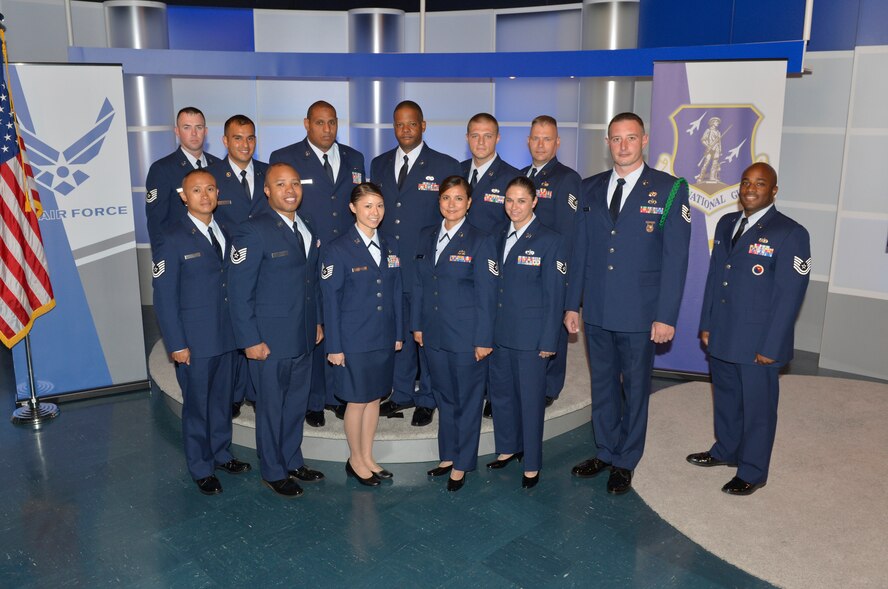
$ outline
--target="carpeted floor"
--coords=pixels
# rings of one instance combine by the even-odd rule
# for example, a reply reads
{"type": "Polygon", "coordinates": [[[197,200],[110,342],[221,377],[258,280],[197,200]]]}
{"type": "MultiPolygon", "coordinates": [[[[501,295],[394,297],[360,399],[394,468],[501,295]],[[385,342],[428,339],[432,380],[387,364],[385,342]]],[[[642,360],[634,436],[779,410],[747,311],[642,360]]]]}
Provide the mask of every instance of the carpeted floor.
{"type": "Polygon", "coordinates": [[[728,467],[697,468],[684,461],[687,454],[709,449],[713,441],[711,386],[702,382],[682,384],[656,393],[652,396],[646,451],[633,483],[638,494],[665,520],[707,550],[751,574],[786,588],[888,587],[888,567],[885,547],[888,542],[888,484],[884,475],[888,469],[888,384],[809,376],[783,376],[782,380],[777,435],[768,485],[748,497],[730,497],[719,490],[735,473],[728,467]]]}

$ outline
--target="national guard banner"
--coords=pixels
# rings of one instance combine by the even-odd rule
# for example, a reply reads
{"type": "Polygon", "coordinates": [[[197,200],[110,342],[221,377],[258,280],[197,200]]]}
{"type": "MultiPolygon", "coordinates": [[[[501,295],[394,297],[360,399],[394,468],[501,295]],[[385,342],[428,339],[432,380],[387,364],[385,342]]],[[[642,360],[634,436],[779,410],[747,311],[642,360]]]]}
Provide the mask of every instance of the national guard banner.
{"type": "MultiPolygon", "coordinates": [[[[30,337],[37,397],[45,397],[142,381],[147,377],[138,282],[122,74],[121,66],[19,64],[10,68],[10,85],[15,102],[20,134],[27,148],[34,178],[32,189],[38,189],[44,212],[39,220],[57,307],[34,324],[30,337]]],[[[24,344],[12,348],[18,399],[29,397],[28,374],[24,344]]]]}
{"type": "Polygon", "coordinates": [[[700,315],[714,230],[721,215],[739,210],[738,189],[742,171],[754,162],[765,161],[778,170],[783,118],[786,71],[786,61],[776,61],[665,63],[655,63],[654,72],[649,150],[649,160],[655,168],[686,179],[689,185],[691,232],[688,273],[674,339],[669,345],[658,346],[655,369],[696,373],[709,373],[707,358],[698,336],[700,315]]]}

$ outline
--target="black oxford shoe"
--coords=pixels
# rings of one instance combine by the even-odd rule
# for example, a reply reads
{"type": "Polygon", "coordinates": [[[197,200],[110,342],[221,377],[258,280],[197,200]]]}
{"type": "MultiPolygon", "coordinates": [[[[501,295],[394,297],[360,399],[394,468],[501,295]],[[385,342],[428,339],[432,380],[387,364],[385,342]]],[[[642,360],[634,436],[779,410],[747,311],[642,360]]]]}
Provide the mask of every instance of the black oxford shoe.
{"type": "Polygon", "coordinates": [[[270,481],[262,480],[263,484],[282,497],[291,498],[297,497],[303,494],[303,490],[296,481],[291,478],[287,478],[276,481],[270,481]]]}
{"type": "Polygon", "coordinates": [[[208,495],[214,495],[222,493],[222,487],[220,481],[213,475],[209,476],[195,481],[201,493],[208,495]]]}
{"type": "Polygon", "coordinates": [[[554,397],[546,396],[545,406],[548,407],[549,407],[553,404],[556,399],[554,397]]]}
{"type": "Polygon", "coordinates": [[[236,402],[232,404],[232,417],[233,419],[239,417],[241,413],[241,407],[242,403],[238,402],[236,402]]]}
{"type": "Polygon", "coordinates": [[[484,405],[482,416],[485,418],[492,418],[492,407],[491,403],[488,399],[484,405]]]}
{"type": "Polygon", "coordinates": [[[427,475],[431,477],[438,477],[450,473],[453,468],[452,464],[447,466],[439,466],[434,468],[427,471],[427,475]]]}
{"type": "Polygon", "coordinates": [[[305,415],[305,421],[309,426],[317,428],[325,426],[325,417],[323,411],[307,411],[305,415]]]}
{"type": "Polygon", "coordinates": [[[489,469],[499,469],[503,468],[508,465],[511,461],[515,460],[521,462],[523,458],[523,452],[518,452],[504,459],[496,459],[485,466],[489,469]]]}
{"type": "Polygon", "coordinates": [[[530,489],[536,486],[540,480],[540,476],[539,471],[535,476],[531,477],[525,476],[527,475],[522,475],[522,488],[526,489],[530,489]]]}
{"type": "Polygon", "coordinates": [[[715,458],[708,452],[703,452],[691,454],[686,457],[687,462],[697,466],[705,467],[722,466],[728,466],[735,467],[737,464],[731,464],[725,461],[722,461],[715,458]]]}
{"type": "Polygon", "coordinates": [[[750,495],[760,488],[766,485],[764,482],[758,483],[749,483],[735,476],[734,478],[722,487],[722,491],[730,495],[737,495],[741,496],[750,495]]]}
{"type": "Polygon", "coordinates": [[[304,482],[316,482],[324,479],[325,478],[324,474],[319,471],[313,470],[305,466],[303,466],[298,469],[288,471],[288,474],[292,477],[304,482]]]}
{"type": "Polygon", "coordinates": [[[402,412],[403,410],[415,407],[415,404],[411,402],[404,404],[399,404],[392,401],[386,401],[380,404],[380,417],[393,417],[402,412]]]}
{"type": "Polygon", "coordinates": [[[623,494],[627,492],[631,489],[632,471],[630,470],[616,467],[612,467],[611,474],[607,483],[607,491],[612,494],[623,494]]]}
{"type": "Polygon", "coordinates": [[[421,427],[429,425],[432,421],[435,409],[433,408],[417,407],[414,411],[411,423],[412,426],[421,427]]]}
{"type": "Polygon", "coordinates": [[[224,471],[230,474],[241,474],[251,470],[251,464],[232,458],[231,460],[223,464],[216,465],[216,469],[224,470],[224,471]]]}
{"type": "Polygon", "coordinates": [[[597,476],[601,472],[611,466],[611,465],[597,458],[593,458],[584,461],[574,466],[571,471],[571,475],[581,478],[589,478],[597,476]]]}

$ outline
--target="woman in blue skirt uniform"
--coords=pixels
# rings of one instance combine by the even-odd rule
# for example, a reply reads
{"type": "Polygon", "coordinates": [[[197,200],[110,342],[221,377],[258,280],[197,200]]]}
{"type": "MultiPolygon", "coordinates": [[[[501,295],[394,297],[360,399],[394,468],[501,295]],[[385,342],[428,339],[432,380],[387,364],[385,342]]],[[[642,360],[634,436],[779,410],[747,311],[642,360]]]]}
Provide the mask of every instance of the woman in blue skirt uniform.
{"type": "Polygon", "coordinates": [[[462,176],[450,176],[440,184],[439,203],[443,223],[424,228],[420,234],[414,262],[415,275],[412,293],[411,323],[415,341],[425,349],[429,364],[432,390],[439,413],[438,439],[440,464],[427,473],[434,478],[449,473],[447,491],[457,491],[463,486],[466,472],[476,469],[482,406],[488,371],[488,357],[492,351],[496,295],[496,257],[493,237],[465,221],[471,202],[471,187],[462,176]]]}
{"type": "Polygon", "coordinates": [[[540,222],[533,210],[537,203],[536,188],[528,178],[520,175],[507,185],[504,207],[510,222],[502,229],[497,243],[498,267],[498,295],[494,335],[494,346],[489,373],[489,396],[492,404],[497,458],[486,466],[491,469],[504,468],[511,460],[524,461],[523,488],[533,488],[538,482],[542,459],[542,442],[545,406],[547,360],[556,352],[561,323],[567,270],[563,240],[560,235],[540,222]]]}
{"type": "Polygon", "coordinates": [[[378,422],[380,400],[391,394],[394,365],[394,353],[402,348],[402,286],[397,242],[376,231],[384,215],[384,203],[380,188],[369,182],[364,182],[353,188],[349,207],[356,219],[356,224],[344,235],[329,243],[322,252],[321,283],[326,340],[327,360],[338,369],[338,397],[348,404],[343,421],[350,452],[345,471],[366,486],[378,486],[382,479],[392,479],[392,474],[380,466],[373,457],[372,446],[378,422]]]}

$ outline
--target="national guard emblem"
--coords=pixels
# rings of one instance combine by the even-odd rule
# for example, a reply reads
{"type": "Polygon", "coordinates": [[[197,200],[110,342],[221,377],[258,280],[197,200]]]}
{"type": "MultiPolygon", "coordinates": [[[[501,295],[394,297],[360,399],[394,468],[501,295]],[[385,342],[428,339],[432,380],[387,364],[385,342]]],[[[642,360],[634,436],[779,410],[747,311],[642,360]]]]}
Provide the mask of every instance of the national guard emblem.
{"type": "Polygon", "coordinates": [[[799,256],[794,256],[793,265],[796,272],[801,275],[808,275],[811,269],[811,260],[810,256],[807,260],[802,260],[799,256]]]}
{"type": "Polygon", "coordinates": [[[654,231],[656,222],[654,221],[646,221],[645,224],[645,228],[646,232],[651,233],[655,232],[654,231]]]}
{"type": "Polygon", "coordinates": [[[153,265],[152,270],[152,275],[155,279],[160,277],[164,273],[165,269],[165,260],[160,260],[153,265]]]}
{"type": "Polygon", "coordinates": [[[230,259],[233,264],[239,264],[246,260],[247,252],[247,248],[236,249],[232,248],[230,259]]]}
{"type": "Polygon", "coordinates": [[[487,260],[488,264],[488,269],[492,275],[496,276],[498,277],[500,273],[499,272],[498,263],[494,260],[489,259],[487,260]]]}
{"type": "Polygon", "coordinates": [[[333,263],[329,265],[322,265],[321,276],[320,274],[322,280],[327,280],[333,276],[334,267],[333,263]]]}
{"type": "Polygon", "coordinates": [[[752,267],[752,272],[755,276],[759,276],[763,274],[764,272],[764,268],[761,264],[757,264],[752,267]]]}
{"type": "Polygon", "coordinates": [[[556,268],[561,274],[566,275],[567,273],[567,266],[566,262],[558,260],[556,260],[556,268]]]}
{"type": "Polygon", "coordinates": [[[146,203],[150,203],[154,202],[157,198],[157,190],[156,188],[151,190],[146,193],[146,203]]]}

